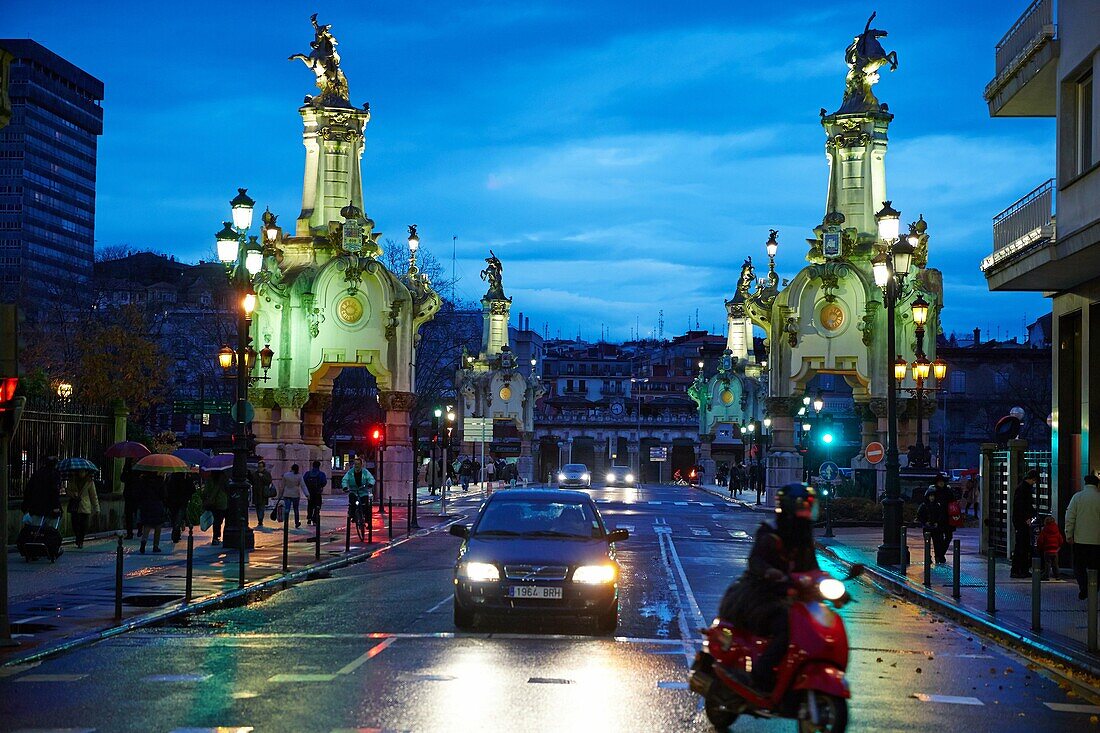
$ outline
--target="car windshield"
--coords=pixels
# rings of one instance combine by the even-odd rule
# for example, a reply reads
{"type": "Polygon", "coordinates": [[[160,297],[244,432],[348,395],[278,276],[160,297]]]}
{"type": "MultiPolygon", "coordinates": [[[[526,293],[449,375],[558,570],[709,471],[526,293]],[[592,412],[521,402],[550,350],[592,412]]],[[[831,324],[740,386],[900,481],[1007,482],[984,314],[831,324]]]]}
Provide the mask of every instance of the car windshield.
{"type": "Polygon", "coordinates": [[[489,502],[476,526],[475,536],[531,536],[581,538],[603,538],[604,532],[592,506],[584,502],[507,499],[489,502]]]}
{"type": "Polygon", "coordinates": [[[568,464],[564,466],[564,471],[571,472],[578,472],[582,473],[587,470],[585,464],[568,464]]]}

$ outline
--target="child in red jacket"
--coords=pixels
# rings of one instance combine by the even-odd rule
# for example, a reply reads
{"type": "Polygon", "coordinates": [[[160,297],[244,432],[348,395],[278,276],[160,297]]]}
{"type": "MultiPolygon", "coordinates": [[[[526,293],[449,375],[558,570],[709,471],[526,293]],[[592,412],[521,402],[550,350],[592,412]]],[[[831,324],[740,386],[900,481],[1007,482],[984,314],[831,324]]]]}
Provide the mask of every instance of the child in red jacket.
{"type": "Polygon", "coordinates": [[[1036,543],[1043,560],[1043,580],[1059,579],[1058,552],[1065,541],[1054,517],[1049,515],[1045,519],[1043,526],[1038,535],[1036,543]]]}

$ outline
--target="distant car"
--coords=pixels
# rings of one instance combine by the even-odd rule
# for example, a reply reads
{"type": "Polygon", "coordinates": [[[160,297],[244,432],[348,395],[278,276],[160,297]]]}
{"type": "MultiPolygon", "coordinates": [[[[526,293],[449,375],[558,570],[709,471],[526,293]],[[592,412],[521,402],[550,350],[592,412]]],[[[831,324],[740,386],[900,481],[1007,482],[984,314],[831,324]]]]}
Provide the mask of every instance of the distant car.
{"type": "Polygon", "coordinates": [[[463,539],[455,566],[453,609],[455,627],[461,629],[474,628],[479,616],[520,617],[525,618],[594,616],[597,631],[608,634],[617,628],[619,607],[618,580],[620,569],[616,560],[614,543],[629,538],[627,529],[608,531],[591,497],[584,492],[541,489],[519,489],[493,494],[480,509],[472,526],[451,525],[450,533],[463,539]]]}
{"type": "Polygon", "coordinates": [[[558,475],[558,482],[559,488],[573,487],[576,488],[590,488],[591,484],[591,476],[587,468],[584,464],[566,464],[561,470],[558,475]]]}
{"type": "Polygon", "coordinates": [[[629,468],[624,466],[612,466],[606,475],[606,486],[635,486],[635,477],[629,468]]]}

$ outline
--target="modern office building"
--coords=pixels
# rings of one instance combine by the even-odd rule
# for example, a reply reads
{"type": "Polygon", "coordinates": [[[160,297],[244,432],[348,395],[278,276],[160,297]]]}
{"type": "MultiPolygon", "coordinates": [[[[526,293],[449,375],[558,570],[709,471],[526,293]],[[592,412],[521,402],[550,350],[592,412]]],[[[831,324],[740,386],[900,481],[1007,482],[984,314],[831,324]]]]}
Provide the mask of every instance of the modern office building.
{"type": "Polygon", "coordinates": [[[1100,469],[1100,430],[1089,430],[1100,423],[1100,400],[1091,397],[1100,387],[1100,125],[1094,81],[1100,56],[1100,27],[1095,0],[1038,0],[1032,2],[995,47],[996,72],[984,95],[993,117],[1047,117],[1056,119],[1056,169],[1053,176],[1004,210],[993,219],[993,252],[980,264],[991,291],[1039,291],[1049,294],[1053,307],[1051,334],[1053,362],[1052,423],[1053,472],[1052,503],[1059,517],[1087,471],[1100,469]]]}
{"type": "Polygon", "coordinates": [[[21,304],[32,330],[48,305],[75,306],[92,300],[90,285],[93,266],[97,141],[102,131],[104,83],[32,40],[0,39],[0,45],[10,56],[8,96],[11,104],[11,121],[0,133],[0,299],[21,304]]]}

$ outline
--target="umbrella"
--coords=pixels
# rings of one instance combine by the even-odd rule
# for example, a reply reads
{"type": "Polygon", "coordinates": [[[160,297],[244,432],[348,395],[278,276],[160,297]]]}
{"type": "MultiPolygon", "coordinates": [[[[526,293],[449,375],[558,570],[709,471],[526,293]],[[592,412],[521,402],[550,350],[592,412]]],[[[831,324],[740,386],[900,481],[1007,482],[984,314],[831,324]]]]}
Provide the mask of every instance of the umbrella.
{"type": "Polygon", "coordinates": [[[151,454],[136,462],[133,467],[134,470],[164,473],[183,473],[190,472],[191,468],[189,464],[183,460],[173,455],[167,454],[151,454]]]}
{"type": "Polygon", "coordinates": [[[172,455],[177,457],[190,464],[202,467],[204,463],[210,459],[209,455],[203,451],[192,448],[183,448],[173,451],[172,455]]]}
{"type": "Polygon", "coordinates": [[[98,472],[99,470],[95,465],[86,459],[81,457],[70,457],[62,460],[58,465],[59,472],[67,473],[83,471],[98,472]]]}
{"type": "Polygon", "coordinates": [[[111,445],[105,452],[105,457],[110,458],[129,458],[140,459],[151,454],[151,451],[143,444],[139,442],[129,441],[124,441],[111,445]]]}
{"type": "Polygon", "coordinates": [[[231,454],[218,454],[208,459],[202,466],[202,470],[207,472],[228,470],[232,468],[235,457],[231,454]]]}

